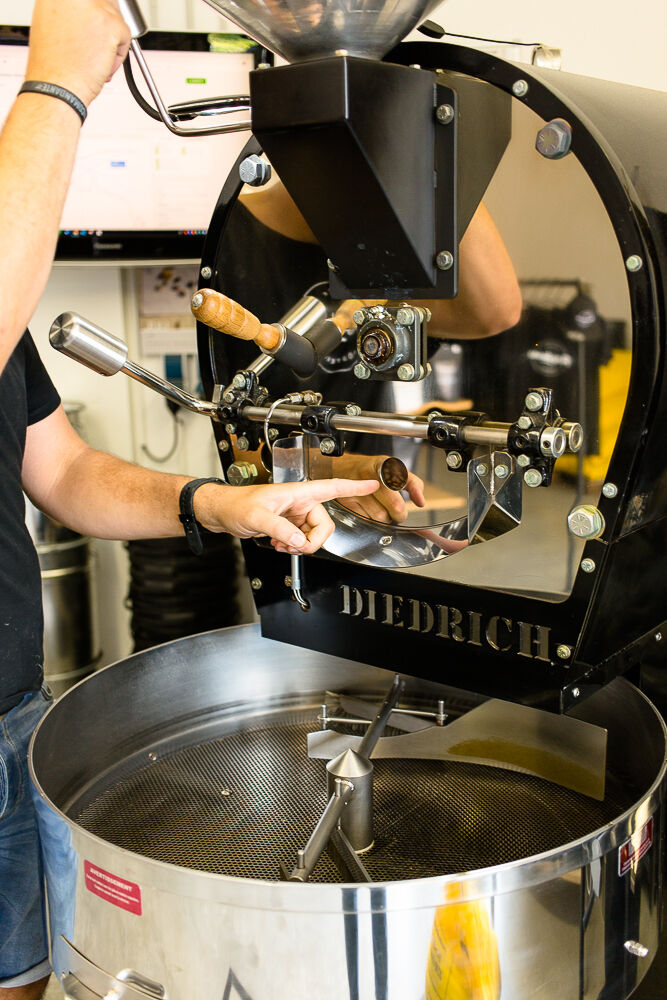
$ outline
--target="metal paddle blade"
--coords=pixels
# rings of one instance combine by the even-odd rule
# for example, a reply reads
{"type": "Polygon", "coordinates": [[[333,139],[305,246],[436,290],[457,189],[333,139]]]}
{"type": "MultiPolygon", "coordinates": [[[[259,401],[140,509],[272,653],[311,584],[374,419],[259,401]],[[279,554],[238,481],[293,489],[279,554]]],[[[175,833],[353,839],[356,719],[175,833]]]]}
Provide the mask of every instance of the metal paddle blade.
{"type": "MultiPolygon", "coordinates": [[[[534,775],[602,802],[605,792],[607,730],[566,715],[559,715],[492,698],[444,727],[433,726],[427,729],[379,739],[371,759],[396,758],[455,760],[503,768],[534,775]]],[[[358,749],[362,738],[326,730],[308,735],[308,753],[311,758],[331,759],[347,748],[358,749]]]]}

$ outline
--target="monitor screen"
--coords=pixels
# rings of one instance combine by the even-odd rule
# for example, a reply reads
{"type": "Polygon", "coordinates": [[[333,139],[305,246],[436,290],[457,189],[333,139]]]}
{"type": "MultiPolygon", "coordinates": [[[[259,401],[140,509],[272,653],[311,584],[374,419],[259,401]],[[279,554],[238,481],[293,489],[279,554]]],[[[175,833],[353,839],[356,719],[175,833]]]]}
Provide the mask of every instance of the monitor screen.
{"type": "MultiPolygon", "coordinates": [[[[170,260],[199,258],[217,197],[226,177],[250,135],[248,131],[211,136],[185,138],[173,135],[161,122],[154,121],[134,102],[121,69],[89,108],[88,117],[82,129],[73,175],[62,218],[56,258],[63,260],[114,260],[125,259],[170,260]]],[[[253,51],[229,52],[212,51],[209,36],[203,34],[162,32],[147,34],[140,43],[163,100],[168,105],[200,98],[248,94],[248,75],[256,60],[253,51]]],[[[0,121],[4,121],[25,75],[28,29],[0,28],[0,121]]],[[[247,112],[221,117],[204,116],[182,124],[187,128],[249,118],[247,112]]],[[[137,66],[133,74],[146,98],[150,99],[137,66]]]]}

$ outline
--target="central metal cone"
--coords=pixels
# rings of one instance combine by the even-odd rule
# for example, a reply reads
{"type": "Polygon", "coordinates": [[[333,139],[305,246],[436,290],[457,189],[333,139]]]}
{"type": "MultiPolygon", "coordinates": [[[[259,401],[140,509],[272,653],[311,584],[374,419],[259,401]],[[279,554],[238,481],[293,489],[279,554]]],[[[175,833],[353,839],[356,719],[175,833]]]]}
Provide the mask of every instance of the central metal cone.
{"type": "Polygon", "coordinates": [[[208,5],[237,24],[248,34],[270,50],[279,54],[290,62],[331,56],[341,49],[354,56],[381,58],[435,8],[441,0],[262,0],[205,0],[208,5]]]}

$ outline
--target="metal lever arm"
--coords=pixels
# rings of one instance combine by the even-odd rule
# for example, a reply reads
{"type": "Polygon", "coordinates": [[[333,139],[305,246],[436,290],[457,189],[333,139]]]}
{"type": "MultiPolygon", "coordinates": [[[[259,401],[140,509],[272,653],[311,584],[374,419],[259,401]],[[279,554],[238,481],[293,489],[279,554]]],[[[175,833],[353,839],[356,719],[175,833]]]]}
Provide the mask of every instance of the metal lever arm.
{"type": "Polygon", "coordinates": [[[100,374],[110,376],[121,371],[181,406],[196,412],[216,418],[218,414],[217,404],[199,399],[129,360],[127,346],[120,339],[75,313],[67,312],[57,317],[51,327],[49,336],[51,344],[55,349],[100,374]]]}

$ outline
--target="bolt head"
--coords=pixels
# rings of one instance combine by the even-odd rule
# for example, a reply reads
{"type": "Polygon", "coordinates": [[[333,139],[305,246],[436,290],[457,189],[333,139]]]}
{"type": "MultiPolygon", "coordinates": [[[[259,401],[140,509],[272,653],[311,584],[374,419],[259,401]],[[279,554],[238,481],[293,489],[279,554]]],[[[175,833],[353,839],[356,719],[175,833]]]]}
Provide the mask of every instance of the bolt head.
{"type": "Polygon", "coordinates": [[[626,258],[625,265],[629,272],[636,272],[640,270],[643,265],[643,261],[641,257],[637,254],[633,254],[626,258]]]}
{"type": "Polygon", "coordinates": [[[234,376],[232,381],[232,385],[236,388],[240,389],[245,388],[246,382],[244,376],[239,373],[234,376]]]}
{"type": "Polygon", "coordinates": [[[330,438],[324,438],[320,443],[320,450],[322,454],[327,455],[331,455],[335,451],[336,447],[335,441],[330,438]]]}
{"type": "Polygon", "coordinates": [[[261,157],[256,154],[252,154],[244,159],[240,165],[239,170],[239,176],[242,182],[250,186],[261,186],[267,182],[271,176],[271,165],[261,157]]]}
{"type": "Polygon", "coordinates": [[[248,450],[249,446],[249,442],[246,436],[241,436],[237,438],[237,446],[238,450],[243,451],[248,450]]]}
{"type": "Polygon", "coordinates": [[[205,280],[209,280],[212,276],[212,269],[208,266],[203,266],[200,271],[201,277],[205,280]]]}
{"type": "Polygon", "coordinates": [[[570,533],[578,537],[585,539],[593,539],[599,537],[603,532],[605,528],[605,522],[603,516],[597,508],[591,505],[578,505],[569,514],[567,520],[570,533]]]}
{"type": "Polygon", "coordinates": [[[521,454],[516,459],[517,463],[521,468],[525,468],[529,466],[532,460],[526,454],[521,454]]]}
{"type": "Polygon", "coordinates": [[[528,91],[528,85],[527,81],[523,79],[519,79],[514,82],[512,86],[512,91],[515,96],[520,97],[525,96],[528,91]]]}
{"type": "Polygon", "coordinates": [[[531,412],[536,412],[543,408],[544,402],[544,398],[540,392],[533,391],[528,393],[525,399],[525,407],[531,412]]]}
{"type": "Polygon", "coordinates": [[[263,581],[259,578],[256,577],[251,579],[251,586],[252,590],[257,591],[261,589],[263,585],[263,581]]]}
{"type": "Polygon", "coordinates": [[[363,364],[359,363],[354,366],[353,372],[355,376],[359,379],[364,380],[369,378],[371,373],[367,366],[363,364]]]}
{"type": "Polygon", "coordinates": [[[657,632],[655,635],[655,641],[658,642],[662,641],[663,636],[661,632],[657,632]]]}
{"type": "Polygon", "coordinates": [[[268,436],[270,440],[274,440],[278,438],[280,431],[276,428],[269,428],[268,436]]]}
{"type": "Polygon", "coordinates": [[[221,440],[218,444],[218,449],[222,452],[227,452],[229,449],[229,443],[225,440],[221,440]]]}
{"type": "Polygon", "coordinates": [[[446,463],[449,468],[454,470],[458,469],[462,466],[463,462],[462,456],[458,451],[452,451],[447,454],[446,459],[446,463]]]}
{"type": "Polygon", "coordinates": [[[495,474],[497,478],[502,479],[506,478],[509,474],[510,471],[508,466],[504,464],[500,464],[495,467],[495,474]]]}
{"type": "Polygon", "coordinates": [[[199,308],[202,304],[204,299],[202,292],[196,292],[193,296],[191,302],[191,308],[195,309],[199,308]]]}
{"type": "Polygon", "coordinates": [[[542,485],[542,473],[537,469],[528,468],[524,473],[523,479],[528,487],[535,488],[542,485]]]}
{"type": "Polygon", "coordinates": [[[385,535],[380,538],[379,544],[384,547],[391,545],[393,540],[391,535],[385,535]]]}
{"type": "Polygon", "coordinates": [[[576,687],[572,689],[571,694],[573,698],[578,698],[580,695],[580,688],[576,687]]]}
{"type": "Polygon", "coordinates": [[[436,111],[436,115],[438,122],[445,125],[451,123],[454,118],[454,108],[448,104],[443,104],[438,107],[436,111]]]}
{"type": "Polygon", "coordinates": [[[488,466],[484,463],[480,463],[476,468],[477,474],[480,476],[486,476],[489,471],[488,466]]]}
{"type": "Polygon", "coordinates": [[[603,485],[602,490],[603,495],[607,498],[612,499],[616,497],[618,493],[618,488],[614,483],[608,482],[603,485]]]}
{"type": "Polygon", "coordinates": [[[230,797],[232,794],[232,790],[229,788],[225,787],[220,790],[220,793],[222,797],[230,797]]]}
{"type": "Polygon", "coordinates": [[[532,427],[532,422],[530,418],[526,414],[519,417],[517,423],[518,427],[523,430],[526,430],[532,427]]]}
{"type": "Polygon", "coordinates": [[[409,307],[402,307],[397,310],[396,318],[398,323],[405,326],[411,325],[415,319],[415,314],[413,309],[409,307]]]}
{"type": "Polygon", "coordinates": [[[354,310],[353,317],[352,317],[355,324],[359,326],[363,324],[366,318],[366,314],[365,310],[361,309],[354,310]]]}
{"type": "Polygon", "coordinates": [[[402,381],[409,381],[413,379],[415,374],[415,370],[413,365],[405,363],[399,366],[397,373],[398,379],[402,381]]]}
{"type": "Polygon", "coordinates": [[[235,397],[233,392],[231,391],[226,391],[223,396],[223,401],[230,403],[234,402],[235,397]]]}
{"type": "Polygon", "coordinates": [[[287,588],[291,588],[292,586],[292,577],[288,575],[287,574],[284,578],[284,584],[287,588]]]}
{"type": "Polygon", "coordinates": [[[582,571],[589,574],[594,572],[596,568],[596,564],[594,560],[590,558],[584,558],[581,563],[581,567],[582,571]]]}
{"type": "Polygon", "coordinates": [[[436,265],[439,270],[448,270],[453,266],[454,260],[453,254],[447,250],[439,251],[436,257],[436,265]]]}
{"type": "Polygon", "coordinates": [[[568,122],[562,119],[554,119],[539,130],[536,137],[535,147],[542,156],[551,159],[558,159],[564,157],[570,150],[572,138],[572,129],[568,122]]]}
{"type": "Polygon", "coordinates": [[[257,477],[257,467],[253,464],[246,462],[239,462],[231,464],[227,473],[227,478],[230,485],[237,486],[241,486],[249,483],[257,477]]]}
{"type": "Polygon", "coordinates": [[[648,947],[639,942],[633,940],[629,940],[624,943],[624,948],[632,955],[636,957],[643,958],[647,957],[650,951],[648,947]]]}
{"type": "Polygon", "coordinates": [[[361,408],[356,404],[347,404],[345,407],[345,411],[347,415],[352,416],[359,416],[361,413],[361,408]]]}
{"type": "Polygon", "coordinates": [[[572,653],[572,647],[568,645],[564,644],[560,644],[557,648],[557,656],[561,659],[569,659],[572,653]]]}
{"type": "Polygon", "coordinates": [[[225,431],[230,435],[235,433],[236,431],[236,425],[232,423],[229,423],[225,424],[225,431]]]}

